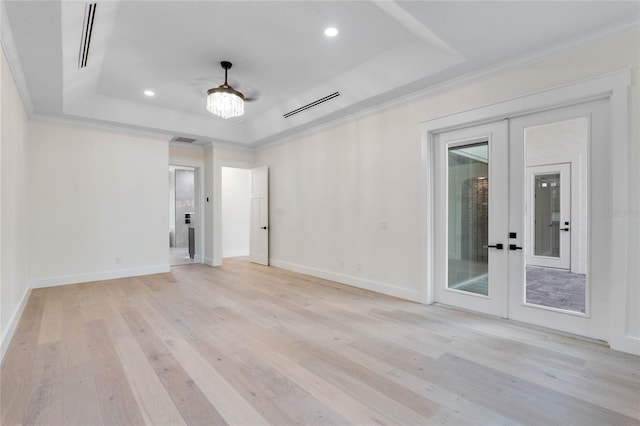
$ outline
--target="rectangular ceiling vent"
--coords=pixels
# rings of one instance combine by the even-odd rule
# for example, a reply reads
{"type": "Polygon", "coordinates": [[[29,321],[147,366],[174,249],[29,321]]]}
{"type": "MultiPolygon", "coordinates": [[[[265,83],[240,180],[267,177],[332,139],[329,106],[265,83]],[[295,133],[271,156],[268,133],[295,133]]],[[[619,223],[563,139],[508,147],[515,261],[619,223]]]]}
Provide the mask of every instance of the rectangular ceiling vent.
{"type": "Polygon", "coordinates": [[[87,65],[89,50],[94,22],[95,14],[97,3],[87,3],[85,7],[85,12],[81,40],[79,55],[79,59],[78,68],[80,69],[86,67],[87,65]]]}
{"type": "Polygon", "coordinates": [[[340,96],[340,92],[336,92],[329,95],[296,109],[289,112],[283,115],[284,118],[288,118],[294,115],[316,106],[339,96],[340,96]]]}
{"type": "Polygon", "coordinates": [[[184,137],[175,136],[169,141],[172,142],[191,143],[195,142],[196,140],[197,139],[193,139],[184,137]]]}

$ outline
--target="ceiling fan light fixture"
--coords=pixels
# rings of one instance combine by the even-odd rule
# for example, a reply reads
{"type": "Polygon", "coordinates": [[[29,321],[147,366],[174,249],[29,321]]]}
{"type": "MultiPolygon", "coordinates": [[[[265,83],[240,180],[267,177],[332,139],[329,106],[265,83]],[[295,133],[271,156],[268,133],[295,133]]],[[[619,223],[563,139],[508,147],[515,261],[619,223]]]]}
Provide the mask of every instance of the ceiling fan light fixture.
{"type": "Polygon", "coordinates": [[[207,108],[209,112],[226,119],[241,116],[244,114],[244,102],[243,98],[233,91],[228,91],[224,88],[220,87],[220,88],[211,89],[208,91],[207,102],[207,108]]]}
{"type": "Polygon", "coordinates": [[[244,96],[242,93],[235,90],[227,84],[227,73],[232,65],[230,62],[224,61],[220,64],[225,70],[225,83],[216,88],[209,89],[207,93],[207,110],[213,114],[221,117],[225,119],[242,116],[244,113],[244,96]]]}

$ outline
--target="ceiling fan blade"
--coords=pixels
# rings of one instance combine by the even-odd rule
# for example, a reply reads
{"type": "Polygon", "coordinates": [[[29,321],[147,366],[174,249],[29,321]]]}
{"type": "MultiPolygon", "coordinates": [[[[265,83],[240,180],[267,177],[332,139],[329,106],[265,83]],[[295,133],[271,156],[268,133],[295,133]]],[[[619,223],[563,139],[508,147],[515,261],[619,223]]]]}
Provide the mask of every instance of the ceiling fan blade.
{"type": "Polygon", "coordinates": [[[260,97],[260,92],[256,90],[250,90],[246,91],[241,91],[244,95],[244,100],[248,102],[250,102],[257,101],[260,97]]]}

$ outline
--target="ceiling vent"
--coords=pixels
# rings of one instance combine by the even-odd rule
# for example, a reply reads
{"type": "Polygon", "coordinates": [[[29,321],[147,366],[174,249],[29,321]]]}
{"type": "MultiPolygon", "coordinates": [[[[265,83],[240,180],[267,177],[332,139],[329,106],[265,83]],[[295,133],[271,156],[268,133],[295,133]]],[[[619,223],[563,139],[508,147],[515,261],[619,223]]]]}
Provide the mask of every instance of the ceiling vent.
{"type": "Polygon", "coordinates": [[[175,136],[169,141],[172,142],[191,143],[195,142],[197,140],[195,139],[183,137],[175,136]]]}
{"type": "Polygon", "coordinates": [[[97,3],[87,3],[85,7],[85,12],[82,32],[80,49],[79,54],[79,59],[78,68],[80,69],[86,67],[87,63],[91,38],[94,22],[95,13],[97,5],[97,3]]]}
{"type": "Polygon", "coordinates": [[[340,92],[336,92],[329,95],[310,103],[306,105],[291,111],[283,115],[284,118],[288,118],[294,115],[321,104],[339,96],[340,96],[340,92]]]}

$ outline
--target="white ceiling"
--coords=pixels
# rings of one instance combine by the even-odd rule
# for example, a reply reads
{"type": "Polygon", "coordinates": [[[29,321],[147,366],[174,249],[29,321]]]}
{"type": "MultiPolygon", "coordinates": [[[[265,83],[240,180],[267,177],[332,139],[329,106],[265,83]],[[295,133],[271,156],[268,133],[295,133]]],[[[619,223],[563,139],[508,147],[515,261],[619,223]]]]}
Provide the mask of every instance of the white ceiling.
{"type": "Polygon", "coordinates": [[[194,138],[201,144],[212,142],[253,148],[313,126],[509,60],[603,34],[639,26],[640,3],[636,1],[534,1],[530,2],[428,1],[105,1],[98,3],[87,68],[77,68],[85,1],[3,1],[24,78],[23,96],[27,92],[35,114],[194,138]],[[233,62],[229,84],[257,100],[246,104],[246,114],[240,119],[225,120],[211,115],[205,109],[205,90],[220,85],[224,78],[219,63],[224,59],[233,62]],[[283,114],[339,90],[341,96],[285,120],[283,114]],[[329,40],[322,32],[328,26],[339,28],[339,35],[329,40]],[[152,89],[157,95],[148,99],[142,91],[152,89]]]}

